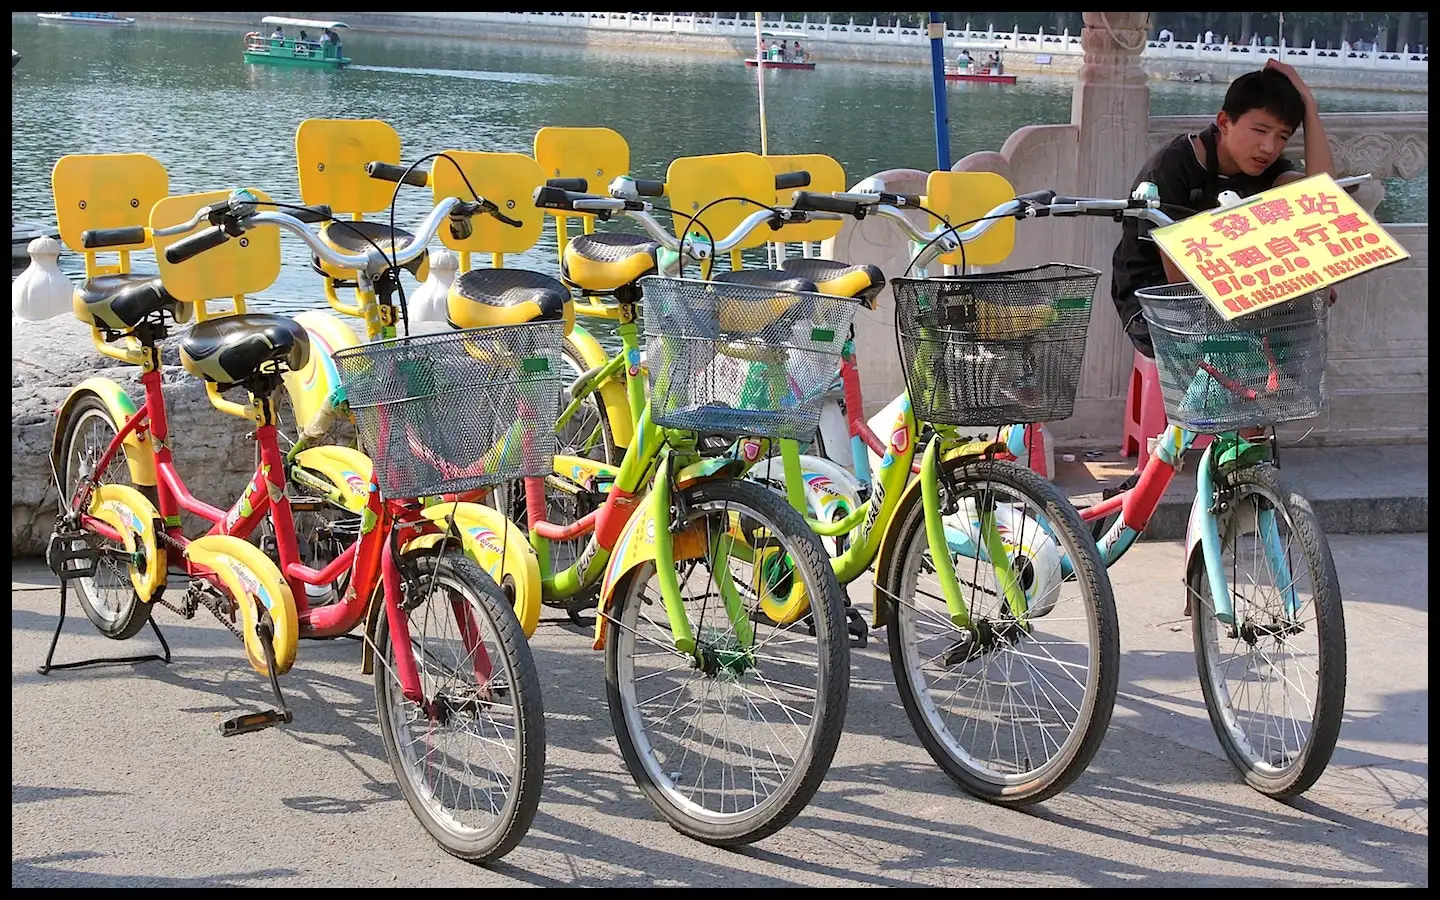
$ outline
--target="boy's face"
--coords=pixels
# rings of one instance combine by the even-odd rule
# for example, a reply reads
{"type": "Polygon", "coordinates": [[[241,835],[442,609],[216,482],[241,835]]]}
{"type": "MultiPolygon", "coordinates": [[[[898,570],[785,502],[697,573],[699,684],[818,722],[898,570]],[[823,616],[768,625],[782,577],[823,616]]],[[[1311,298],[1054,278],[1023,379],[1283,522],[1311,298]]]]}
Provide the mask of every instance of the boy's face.
{"type": "Polygon", "coordinates": [[[1244,173],[1254,176],[1260,175],[1279,158],[1293,132],[1289,126],[1264,109],[1251,109],[1232,121],[1224,111],[1218,114],[1217,121],[1220,131],[1219,144],[1244,173]]]}

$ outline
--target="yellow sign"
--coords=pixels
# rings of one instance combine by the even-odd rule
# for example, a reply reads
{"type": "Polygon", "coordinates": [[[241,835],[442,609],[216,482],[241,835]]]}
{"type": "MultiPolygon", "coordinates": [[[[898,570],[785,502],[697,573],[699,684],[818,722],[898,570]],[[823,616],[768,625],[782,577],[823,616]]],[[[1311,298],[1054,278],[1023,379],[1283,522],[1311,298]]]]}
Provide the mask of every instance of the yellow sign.
{"type": "Polygon", "coordinates": [[[1411,255],[1325,173],[1285,184],[1246,199],[1233,208],[1203,212],[1152,232],[1156,242],[1193,285],[1229,320],[1405,259],[1411,255]]]}

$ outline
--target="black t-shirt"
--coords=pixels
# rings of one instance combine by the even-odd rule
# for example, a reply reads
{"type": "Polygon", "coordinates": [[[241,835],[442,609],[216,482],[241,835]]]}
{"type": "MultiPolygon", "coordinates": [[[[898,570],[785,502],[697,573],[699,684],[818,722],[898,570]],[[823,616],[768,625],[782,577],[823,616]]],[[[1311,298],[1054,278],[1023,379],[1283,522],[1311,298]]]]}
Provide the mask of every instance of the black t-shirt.
{"type": "MultiPolygon", "coordinates": [[[[1271,188],[1280,175],[1295,168],[1291,161],[1282,156],[1257,177],[1242,173],[1232,176],[1219,174],[1214,152],[1209,152],[1219,128],[1212,124],[1207,130],[1211,139],[1205,143],[1211,166],[1217,175],[1211,184],[1205,167],[1198,160],[1189,134],[1182,134],[1168,143],[1147,160],[1130,190],[1146,181],[1156,184],[1162,204],[1175,204],[1198,212],[1218,207],[1218,193],[1233,190],[1244,198],[1271,188]]],[[[1161,259],[1161,251],[1153,241],[1139,237],[1153,227],[1148,221],[1128,217],[1123,220],[1123,232],[1112,259],[1112,297],[1119,306],[1134,289],[1160,285],[1168,282],[1161,259]]],[[[1179,220],[1190,213],[1162,205],[1162,211],[1179,220]]]]}

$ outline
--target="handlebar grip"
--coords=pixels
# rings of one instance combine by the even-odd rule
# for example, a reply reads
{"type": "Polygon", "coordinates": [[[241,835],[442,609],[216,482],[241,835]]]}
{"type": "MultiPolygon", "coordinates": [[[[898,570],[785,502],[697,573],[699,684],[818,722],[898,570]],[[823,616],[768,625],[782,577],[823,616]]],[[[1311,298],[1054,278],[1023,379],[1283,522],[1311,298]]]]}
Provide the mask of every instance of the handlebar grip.
{"type": "Polygon", "coordinates": [[[575,211],[573,204],[578,200],[609,200],[609,197],[580,192],[572,192],[548,185],[543,185],[535,189],[533,196],[534,205],[539,208],[569,211],[575,211]]]}
{"type": "Polygon", "coordinates": [[[139,244],[144,243],[146,239],[146,230],[144,226],[132,226],[120,228],[85,230],[81,234],[83,248],[88,249],[139,244]]]}
{"type": "Polygon", "coordinates": [[[587,179],[580,177],[568,177],[564,178],[551,178],[546,181],[546,186],[557,188],[565,191],[572,192],[584,193],[588,192],[588,183],[587,179]]]}
{"type": "Polygon", "coordinates": [[[856,201],[838,199],[828,194],[804,191],[798,191],[794,194],[793,207],[798,210],[831,212],[861,218],[865,215],[864,207],[856,201]]]}
{"type": "Polygon", "coordinates": [[[172,264],[179,264],[199,254],[225,243],[230,238],[223,226],[217,225],[180,240],[165,249],[165,259],[172,264]]]}
{"type": "Polygon", "coordinates": [[[638,179],[633,180],[637,193],[641,196],[660,197],[665,195],[665,182],[660,180],[638,179]]]}
{"type": "Polygon", "coordinates": [[[780,173],[775,176],[775,187],[777,191],[807,187],[811,182],[810,174],[804,170],[787,173],[780,173]]]}
{"type": "Polygon", "coordinates": [[[888,192],[880,192],[881,202],[901,208],[912,209],[919,208],[922,204],[922,195],[901,194],[888,192]]]}
{"type": "Polygon", "coordinates": [[[406,175],[407,167],[375,161],[366,164],[366,172],[370,177],[393,182],[403,182],[412,186],[425,187],[429,185],[429,173],[422,170],[412,170],[406,175]]]}
{"type": "Polygon", "coordinates": [[[299,209],[288,211],[296,218],[305,223],[318,223],[330,221],[333,217],[330,205],[320,204],[299,209]]]}

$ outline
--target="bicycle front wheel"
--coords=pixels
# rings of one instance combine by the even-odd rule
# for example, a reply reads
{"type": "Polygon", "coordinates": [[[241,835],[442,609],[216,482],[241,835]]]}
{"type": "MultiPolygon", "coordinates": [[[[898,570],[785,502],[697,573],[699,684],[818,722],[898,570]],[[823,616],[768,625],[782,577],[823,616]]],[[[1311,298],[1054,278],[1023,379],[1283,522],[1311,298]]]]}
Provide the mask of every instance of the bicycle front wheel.
{"type": "Polygon", "coordinates": [[[396,672],[394,639],[384,612],[379,617],[376,638],[375,690],[382,738],[405,800],[429,833],[448,853],[478,864],[500,858],[516,846],[531,825],[538,806],[545,762],[545,738],[540,686],[530,649],[512,608],[489,575],[455,549],[437,560],[432,551],[414,554],[418,576],[407,583],[401,607],[408,620],[409,637],[427,710],[404,697],[396,672]]]}
{"type": "Polygon", "coordinates": [[[1337,741],[1343,715],[1346,681],[1346,645],[1339,584],[1329,546],[1307,499],[1281,485],[1276,467],[1265,463],[1228,474],[1221,490],[1229,496],[1219,522],[1222,564],[1233,605],[1233,623],[1218,619],[1204,565],[1193,566],[1188,588],[1199,601],[1191,616],[1197,667],[1210,720],[1226,754],[1251,786],[1268,797],[1295,797],[1314,784],[1328,764],[1337,741]]]}
{"type": "Polygon", "coordinates": [[[958,460],[943,464],[942,483],[950,483],[953,512],[943,515],[947,548],[971,620],[967,628],[953,623],[927,542],[924,504],[917,490],[896,511],[895,555],[881,578],[883,590],[892,603],[889,644],[893,673],[907,714],[921,742],[940,767],[969,794],[999,805],[1021,806],[1043,801],[1064,789],[1083,772],[1101,744],[1111,716],[1118,685],[1119,650],[1118,621],[1109,579],[1089,530],[1058,488],[1026,468],[1000,460],[958,460]],[[989,557],[975,511],[989,510],[1029,609],[1021,617],[1011,610],[989,557]]]}
{"type": "Polygon", "coordinates": [[[758,484],[723,479],[676,492],[686,528],[698,530],[705,548],[694,558],[676,560],[676,575],[697,650],[691,654],[678,652],[652,562],[634,568],[617,587],[607,618],[606,669],[609,706],[622,755],[638,785],[675,829],[709,845],[736,846],[758,841],[786,826],[812,798],[828,769],[841,735],[849,687],[849,653],[841,591],[821,543],[784,499],[758,484]],[[764,615],[760,601],[769,595],[791,596],[795,578],[808,590],[809,612],[781,624],[764,615]],[[753,641],[739,634],[723,604],[722,589],[738,592],[753,641]]]}

